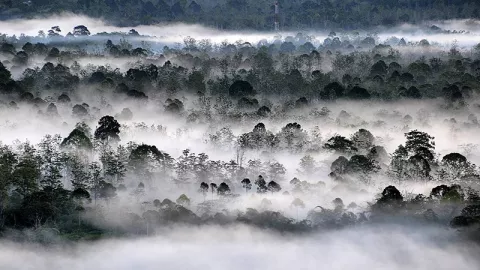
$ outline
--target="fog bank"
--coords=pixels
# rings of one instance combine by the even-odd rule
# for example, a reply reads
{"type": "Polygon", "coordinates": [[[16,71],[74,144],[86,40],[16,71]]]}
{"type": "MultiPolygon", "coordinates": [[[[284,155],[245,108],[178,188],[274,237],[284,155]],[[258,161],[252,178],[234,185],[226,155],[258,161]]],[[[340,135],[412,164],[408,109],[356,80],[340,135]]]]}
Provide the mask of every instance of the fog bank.
{"type": "Polygon", "coordinates": [[[266,269],[366,269],[370,270],[381,269],[455,269],[462,270],[479,269],[480,263],[474,254],[478,249],[467,244],[454,243],[454,232],[431,228],[414,228],[385,226],[381,228],[371,228],[363,227],[356,230],[346,230],[295,237],[287,235],[282,236],[269,232],[240,226],[233,228],[212,227],[190,228],[181,228],[165,231],[158,236],[133,240],[109,240],[95,243],[81,244],[62,250],[58,248],[46,248],[7,243],[0,243],[0,258],[2,269],[19,270],[35,269],[39,270],[62,269],[76,270],[85,269],[113,270],[142,269],[266,269]]]}
{"type": "MultiPolygon", "coordinates": [[[[329,31],[314,29],[300,29],[296,31],[267,32],[255,31],[234,31],[220,30],[197,24],[174,23],[151,25],[141,25],[133,27],[116,27],[103,20],[70,13],[65,13],[44,18],[24,19],[19,19],[4,21],[0,21],[0,33],[19,36],[21,34],[36,36],[40,30],[46,31],[53,26],[59,26],[62,30],[61,34],[65,35],[77,25],[86,25],[92,34],[104,32],[121,32],[126,33],[134,27],[141,35],[151,36],[148,40],[165,44],[183,43],[184,38],[190,36],[198,40],[208,39],[214,43],[243,41],[255,44],[264,39],[271,41],[279,37],[295,36],[299,31],[314,37],[313,43],[317,45],[328,37],[329,31]]],[[[361,32],[377,35],[379,42],[384,42],[394,36],[413,42],[417,42],[423,39],[427,39],[431,42],[444,46],[450,46],[455,41],[460,47],[470,47],[480,43],[480,22],[473,20],[448,20],[444,21],[428,21],[416,25],[406,24],[393,27],[380,27],[361,32]],[[439,26],[443,31],[452,31],[448,34],[442,31],[428,31],[432,25],[439,26]]],[[[352,33],[336,33],[340,36],[349,35],[352,33]]]]}

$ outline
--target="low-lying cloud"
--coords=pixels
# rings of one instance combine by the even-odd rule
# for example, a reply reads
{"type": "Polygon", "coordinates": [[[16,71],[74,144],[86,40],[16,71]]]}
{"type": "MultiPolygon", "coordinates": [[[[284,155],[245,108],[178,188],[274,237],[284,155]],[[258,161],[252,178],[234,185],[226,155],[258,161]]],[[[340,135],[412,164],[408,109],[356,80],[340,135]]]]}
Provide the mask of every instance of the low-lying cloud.
{"type": "MultiPolygon", "coordinates": [[[[263,31],[234,31],[220,30],[204,26],[200,24],[170,23],[151,25],[141,25],[133,27],[117,27],[101,19],[69,13],[40,18],[26,19],[17,19],[0,22],[1,33],[18,36],[22,33],[31,36],[36,36],[40,30],[46,31],[53,26],[59,26],[64,36],[76,26],[81,25],[86,25],[92,34],[104,32],[121,32],[126,33],[134,27],[140,34],[150,36],[149,41],[172,45],[176,43],[182,43],[188,35],[198,40],[207,39],[214,43],[218,44],[225,40],[232,43],[237,41],[248,42],[255,44],[262,40],[272,41],[278,37],[295,36],[297,32],[302,32],[314,37],[313,43],[321,43],[328,35],[328,30],[308,29],[301,31],[267,32],[263,31]]],[[[381,27],[364,33],[375,33],[381,43],[393,37],[404,38],[408,41],[415,42],[425,39],[443,46],[451,46],[453,42],[462,47],[470,47],[480,43],[479,21],[473,20],[449,20],[445,21],[431,21],[416,25],[406,24],[388,28],[381,27]],[[435,25],[446,31],[456,31],[460,33],[430,32],[428,28],[435,25]],[[467,34],[460,31],[469,32],[467,34]]],[[[337,33],[342,37],[342,33],[337,33]]]]}
{"type": "Polygon", "coordinates": [[[464,270],[480,269],[480,262],[475,254],[479,248],[469,244],[456,242],[455,232],[437,228],[385,226],[379,227],[365,227],[299,236],[283,235],[242,226],[226,227],[214,227],[196,227],[168,229],[154,236],[137,239],[110,240],[84,243],[61,248],[56,247],[48,248],[38,246],[7,243],[0,243],[0,258],[2,269],[17,270],[34,269],[38,270],[63,269],[73,270],[88,269],[109,270],[152,269],[210,269],[214,270],[233,269],[274,269],[278,270],[303,269],[324,269],[337,270],[356,269],[381,270],[414,269],[421,270],[432,269],[449,270],[453,269],[464,270]]]}

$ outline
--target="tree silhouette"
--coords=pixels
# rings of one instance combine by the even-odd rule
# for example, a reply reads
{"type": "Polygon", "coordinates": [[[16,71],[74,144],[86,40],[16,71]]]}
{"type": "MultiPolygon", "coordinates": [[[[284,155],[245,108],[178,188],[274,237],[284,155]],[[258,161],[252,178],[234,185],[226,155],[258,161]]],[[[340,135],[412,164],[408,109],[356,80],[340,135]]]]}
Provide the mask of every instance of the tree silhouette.
{"type": "Polygon", "coordinates": [[[114,117],[107,115],[108,116],[104,116],[99,120],[98,125],[99,125],[95,131],[94,135],[95,139],[102,141],[109,142],[116,142],[120,141],[120,138],[118,134],[120,133],[120,124],[116,121],[114,117]]]}
{"type": "Polygon", "coordinates": [[[204,200],[205,198],[209,188],[209,185],[207,183],[203,182],[200,185],[200,191],[204,196],[204,200]]]}
{"type": "Polygon", "coordinates": [[[267,186],[267,188],[273,195],[274,191],[275,193],[280,191],[281,190],[281,186],[277,183],[274,181],[270,181],[267,186]]]}
{"type": "Polygon", "coordinates": [[[259,175],[256,181],[254,182],[257,187],[257,193],[266,193],[267,191],[267,184],[263,177],[264,176],[259,175]]]}
{"type": "Polygon", "coordinates": [[[242,180],[241,182],[243,189],[244,187],[247,194],[248,192],[252,187],[251,181],[247,178],[246,178],[242,180]]]}
{"type": "Polygon", "coordinates": [[[224,182],[222,182],[219,186],[217,190],[218,195],[225,196],[230,194],[231,192],[230,187],[224,182]]]}

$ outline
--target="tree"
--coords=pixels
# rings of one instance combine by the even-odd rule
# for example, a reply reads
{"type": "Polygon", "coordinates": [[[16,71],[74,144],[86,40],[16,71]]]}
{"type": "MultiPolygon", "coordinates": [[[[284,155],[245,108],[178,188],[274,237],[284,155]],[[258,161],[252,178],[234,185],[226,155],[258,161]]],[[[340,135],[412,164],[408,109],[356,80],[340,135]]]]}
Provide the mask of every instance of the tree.
{"type": "Polygon", "coordinates": [[[203,182],[200,185],[200,191],[203,195],[205,200],[205,198],[209,188],[209,185],[207,183],[203,182]]]}
{"type": "Polygon", "coordinates": [[[176,203],[181,205],[185,207],[190,205],[190,200],[185,194],[181,194],[179,197],[178,199],[177,197],[176,203]]]}
{"type": "Polygon", "coordinates": [[[383,60],[381,60],[377,62],[371,67],[370,74],[371,78],[372,77],[376,75],[385,76],[387,72],[387,68],[388,68],[386,64],[383,60]]]}
{"type": "Polygon", "coordinates": [[[302,129],[300,124],[295,122],[293,123],[289,123],[278,133],[276,137],[279,142],[279,147],[284,148],[290,151],[297,152],[302,150],[307,143],[307,136],[306,132],[302,129]]]}
{"type": "Polygon", "coordinates": [[[212,193],[212,198],[215,191],[216,192],[218,188],[217,184],[213,183],[210,184],[210,189],[212,193]]]}
{"type": "Polygon", "coordinates": [[[345,93],[345,89],[340,83],[336,82],[332,82],[332,83],[327,84],[324,88],[319,94],[320,94],[320,98],[324,100],[332,100],[343,97],[345,93]]]}
{"type": "Polygon", "coordinates": [[[431,167],[428,160],[421,155],[417,154],[413,156],[412,156],[408,159],[407,168],[407,174],[409,178],[416,179],[423,179],[428,180],[429,176],[430,178],[431,167]]]}
{"type": "Polygon", "coordinates": [[[141,176],[145,179],[151,180],[153,172],[160,169],[165,176],[167,174],[167,170],[172,169],[173,165],[173,159],[166,153],[164,153],[157,149],[157,147],[152,145],[141,144],[136,146],[132,149],[128,158],[128,167],[132,169],[136,174],[141,176]]]}
{"type": "Polygon", "coordinates": [[[63,148],[72,148],[77,150],[81,150],[83,149],[88,150],[92,150],[93,146],[91,142],[89,137],[81,130],[77,128],[75,128],[62,142],[60,146],[63,148]]]}
{"type": "Polygon", "coordinates": [[[25,144],[23,144],[22,154],[19,158],[18,163],[15,167],[12,177],[13,177],[13,183],[16,187],[15,191],[20,194],[23,198],[28,195],[38,190],[38,186],[37,184],[39,180],[41,175],[39,157],[37,156],[35,148],[26,142],[25,144]]]}
{"type": "Polygon", "coordinates": [[[229,186],[224,182],[222,182],[219,186],[217,190],[218,195],[225,196],[231,194],[231,191],[229,186]]]}
{"type": "Polygon", "coordinates": [[[251,181],[247,178],[246,178],[242,180],[241,182],[243,189],[244,187],[247,194],[248,192],[252,187],[251,181]]]}
{"type": "Polygon", "coordinates": [[[83,105],[77,104],[72,108],[72,115],[75,117],[79,118],[83,118],[87,116],[88,115],[88,111],[83,105]]]}
{"type": "Polygon", "coordinates": [[[339,135],[335,135],[335,136],[330,138],[324,146],[324,148],[329,150],[333,150],[340,153],[352,153],[357,151],[358,149],[355,147],[353,142],[344,137],[339,135]]]}
{"type": "Polygon", "coordinates": [[[0,64],[0,84],[5,84],[10,81],[11,77],[11,74],[9,70],[1,63],[0,64]]]}
{"type": "Polygon", "coordinates": [[[92,191],[94,196],[94,202],[96,206],[97,199],[101,196],[100,195],[101,190],[104,181],[102,175],[102,171],[100,165],[96,162],[92,162],[89,166],[89,172],[88,170],[89,180],[89,187],[92,191]]]}
{"type": "Polygon", "coordinates": [[[55,190],[63,187],[62,183],[60,180],[62,177],[61,170],[62,172],[62,165],[61,155],[59,150],[60,142],[60,136],[56,136],[46,135],[39,144],[39,152],[42,163],[41,169],[42,175],[40,181],[41,186],[45,189],[47,188],[55,190]]]}
{"type": "Polygon", "coordinates": [[[457,182],[467,177],[476,175],[475,169],[475,165],[471,164],[466,157],[458,153],[451,153],[444,156],[440,164],[441,166],[439,172],[439,177],[444,181],[453,182],[457,182]]]}
{"type": "Polygon", "coordinates": [[[439,201],[447,202],[458,203],[462,202],[464,199],[464,193],[462,189],[459,185],[455,185],[449,186],[445,185],[442,185],[435,187],[431,190],[430,197],[432,199],[439,201]]]}
{"type": "Polygon", "coordinates": [[[433,137],[426,133],[416,130],[414,130],[404,134],[407,140],[405,144],[405,148],[410,155],[414,155],[418,154],[427,160],[427,161],[432,162],[435,156],[433,155],[435,147],[434,137],[433,137]]]}
{"type": "Polygon", "coordinates": [[[280,47],[280,51],[286,53],[292,53],[296,49],[295,45],[291,42],[283,42],[280,47]]]}
{"type": "Polygon", "coordinates": [[[0,145],[0,217],[4,209],[8,200],[8,193],[10,189],[13,182],[13,174],[15,166],[17,162],[17,155],[13,152],[11,148],[6,146],[0,145]]]}
{"type": "Polygon", "coordinates": [[[349,174],[356,175],[360,176],[362,180],[366,182],[366,184],[368,184],[370,180],[369,175],[378,171],[380,169],[374,160],[369,160],[366,156],[362,155],[355,155],[351,157],[351,158],[348,162],[347,166],[346,167],[345,172],[349,174]]]}
{"type": "Polygon", "coordinates": [[[358,86],[354,86],[348,93],[347,96],[352,99],[358,100],[365,99],[369,99],[371,96],[367,89],[358,86]]]}
{"type": "Polygon", "coordinates": [[[116,121],[114,117],[107,115],[108,116],[104,116],[99,120],[98,125],[99,125],[95,131],[94,135],[95,139],[102,141],[108,142],[113,141],[111,142],[116,142],[120,141],[120,137],[118,135],[120,132],[120,124],[116,121]]]}
{"type": "Polygon", "coordinates": [[[374,209],[389,210],[396,208],[402,205],[403,201],[403,197],[396,187],[394,186],[388,186],[382,191],[381,196],[373,207],[374,209]]]}
{"type": "Polygon", "coordinates": [[[267,184],[263,177],[264,176],[259,175],[256,181],[254,182],[257,187],[257,193],[266,193],[267,189],[267,184]]]}
{"type": "Polygon", "coordinates": [[[349,163],[349,161],[346,157],[342,156],[340,156],[334,161],[333,161],[330,168],[333,173],[340,175],[344,174],[347,172],[347,168],[349,163]]]}
{"type": "Polygon", "coordinates": [[[102,149],[102,153],[100,155],[100,159],[102,163],[104,170],[106,178],[114,183],[121,183],[124,177],[127,170],[128,158],[129,158],[128,154],[128,150],[123,146],[119,145],[116,152],[112,151],[108,148],[102,149]]]}
{"type": "Polygon", "coordinates": [[[255,95],[255,91],[254,91],[252,86],[249,82],[240,80],[237,80],[230,86],[228,91],[230,96],[239,98],[249,96],[255,95]]]}
{"type": "Polygon", "coordinates": [[[285,167],[280,163],[276,161],[272,161],[274,162],[268,162],[264,165],[268,166],[268,176],[273,179],[283,179],[284,175],[285,175],[286,171],[285,167]]]}
{"type": "Polygon", "coordinates": [[[296,198],[292,201],[291,205],[296,208],[297,217],[297,221],[299,219],[298,216],[298,212],[299,208],[305,208],[305,204],[304,203],[301,199],[297,198],[296,198]]]}
{"type": "Polygon", "coordinates": [[[73,31],[73,35],[76,36],[89,36],[90,34],[90,32],[86,26],[82,25],[77,25],[79,26],[74,27],[73,31]]]}
{"type": "Polygon", "coordinates": [[[279,192],[281,190],[281,186],[277,183],[274,181],[270,181],[267,186],[267,189],[273,194],[275,192],[279,192]]]}
{"type": "Polygon", "coordinates": [[[99,180],[98,194],[99,198],[102,198],[108,201],[117,195],[116,192],[117,189],[110,183],[107,182],[103,180],[101,180],[100,182],[99,180]]]}
{"type": "Polygon", "coordinates": [[[86,170],[87,165],[82,162],[77,156],[73,156],[68,159],[67,163],[67,167],[69,170],[71,174],[71,183],[74,189],[83,189],[85,190],[89,188],[91,183],[90,182],[89,174],[87,168],[86,170]]]}
{"type": "Polygon", "coordinates": [[[305,155],[305,156],[301,158],[300,163],[300,172],[303,174],[308,175],[312,175],[315,171],[316,170],[315,159],[309,155],[305,155]]]}
{"type": "Polygon", "coordinates": [[[366,150],[370,149],[373,145],[375,139],[371,132],[365,129],[359,129],[358,131],[353,134],[351,140],[354,144],[354,146],[358,149],[366,150]]]}

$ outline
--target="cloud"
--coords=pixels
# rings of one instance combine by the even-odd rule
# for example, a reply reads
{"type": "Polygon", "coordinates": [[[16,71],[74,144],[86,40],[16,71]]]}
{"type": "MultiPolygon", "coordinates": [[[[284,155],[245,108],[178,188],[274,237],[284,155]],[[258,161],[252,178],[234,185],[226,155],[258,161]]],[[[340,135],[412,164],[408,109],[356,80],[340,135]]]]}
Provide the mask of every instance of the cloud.
{"type": "MultiPolygon", "coordinates": [[[[104,20],[70,13],[46,17],[29,19],[17,19],[5,21],[0,21],[0,27],[2,33],[10,35],[20,35],[21,33],[32,36],[36,36],[40,30],[47,31],[53,26],[59,26],[64,36],[78,25],[86,25],[92,34],[103,32],[127,32],[134,27],[140,34],[154,37],[147,40],[165,44],[183,43],[184,38],[190,36],[198,40],[208,39],[217,44],[225,40],[232,43],[238,41],[248,42],[255,44],[264,39],[272,41],[279,35],[283,37],[291,35],[295,36],[298,31],[285,32],[237,31],[220,30],[204,26],[200,24],[170,23],[151,25],[141,25],[133,27],[115,27],[104,20]]],[[[480,43],[479,21],[471,20],[448,20],[446,21],[429,21],[417,25],[405,24],[389,28],[383,27],[362,31],[366,33],[376,33],[382,42],[393,36],[403,37],[408,41],[418,42],[422,39],[427,39],[431,42],[446,46],[450,46],[456,40],[459,46],[470,47],[480,43]],[[462,30],[469,31],[469,34],[452,34],[432,33],[424,30],[435,24],[445,30],[462,30]]],[[[317,45],[327,37],[328,31],[313,29],[306,29],[302,31],[315,37],[317,45]]]]}
{"type": "Polygon", "coordinates": [[[146,270],[167,269],[201,269],[217,270],[263,269],[288,270],[292,269],[367,270],[387,269],[392,270],[414,269],[419,270],[435,269],[446,270],[454,269],[461,270],[471,270],[480,268],[480,263],[475,254],[479,248],[467,243],[459,243],[455,237],[455,232],[435,228],[387,226],[377,227],[362,227],[325,233],[320,233],[297,236],[291,235],[281,235],[244,226],[226,227],[178,227],[174,229],[166,229],[155,236],[136,239],[107,240],[77,244],[73,246],[55,247],[41,247],[27,244],[23,245],[1,242],[0,247],[0,258],[2,269],[17,270],[35,269],[39,270],[62,269],[75,270],[91,269],[106,270],[121,270],[142,269],[146,270]]]}

